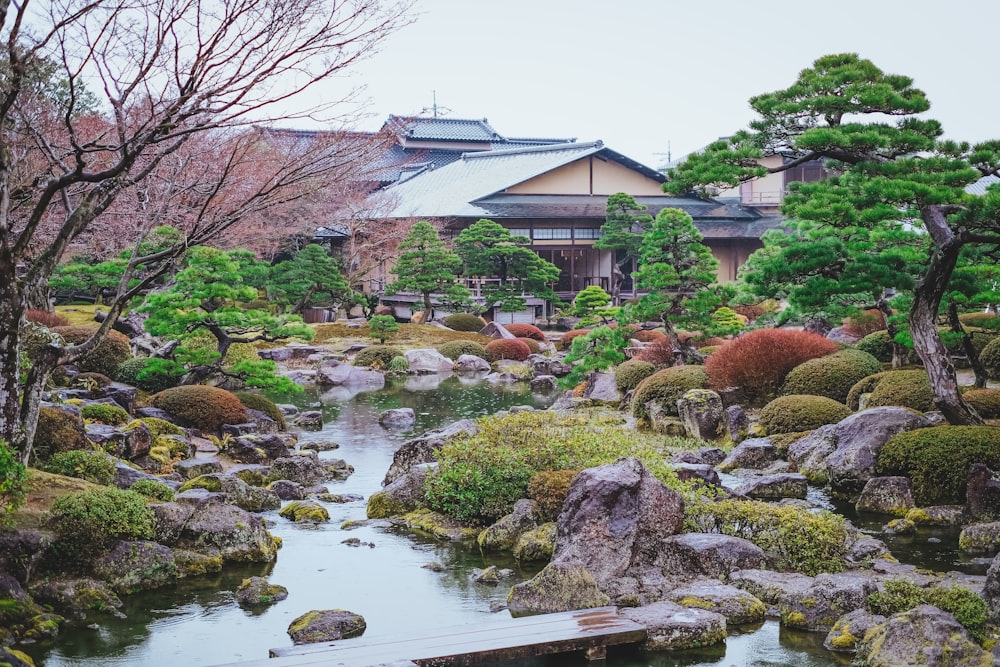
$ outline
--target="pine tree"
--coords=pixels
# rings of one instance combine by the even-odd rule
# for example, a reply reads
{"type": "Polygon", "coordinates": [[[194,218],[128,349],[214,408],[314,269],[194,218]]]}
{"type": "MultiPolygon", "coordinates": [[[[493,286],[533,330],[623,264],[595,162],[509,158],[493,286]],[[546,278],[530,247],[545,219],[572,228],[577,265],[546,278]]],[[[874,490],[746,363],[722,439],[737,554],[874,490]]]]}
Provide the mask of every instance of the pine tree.
{"type": "Polygon", "coordinates": [[[460,308],[470,303],[470,291],[456,280],[461,271],[462,259],[441,240],[436,229],[428,221],[419,221],[412,228],[409,234],[399,245],[401,253],[393,270],[398,279],[386,287],[387,294],[396,294],[400,292],[413,292],[422,295],[425,322],[429,322],[432,316],[433,307],[432,296],[436,294],[440,302],[452,308],[460,308]]]}
{"type": "Polygon", "coordinates": [[[611,294],[613,303],[618,304],[620,297],[621,286],[624,279],[624,268],[629,266],[638,258],[644,230],[652,223],[653,217],[648,214],[637,215],[632,212],[645,211],[646,207],[638,203],[632,196],[620,192],[609,196],[606,208],[606,221],[601,225],[602,236],[594,242],[594,248],[614,251],[615,255],[611,280],[611,294]]]}

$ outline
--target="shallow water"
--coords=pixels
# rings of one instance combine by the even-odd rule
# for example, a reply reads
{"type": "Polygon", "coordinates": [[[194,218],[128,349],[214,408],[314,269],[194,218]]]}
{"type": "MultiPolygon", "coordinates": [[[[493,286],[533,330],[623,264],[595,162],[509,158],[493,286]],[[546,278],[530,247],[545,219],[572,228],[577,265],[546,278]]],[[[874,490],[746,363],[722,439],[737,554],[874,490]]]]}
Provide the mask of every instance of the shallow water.
{"type": "MultiPolygon", "coordinates": [[[[340,528],[344,521],[365,519],[365,500],[344,504],[325,504],[331,515],[330,523],[311,527],[293,524],[271,512],[264,515],[276,524],[271,530],[285,542],[274,564],[227,568],[223,574],[183,581],[175,587],[133,595],[125,601],[126,620],[100,619],[98,628],[67,629],[56,641],[24,647],[40,666],[59,667],[215,665],[266,657],[269,648],[292,645],[285,631],[294,618],[312,609],[344,608],[364,615],[370,636],[456,625],[501,622],[509,617],[506,612],[490,613],[491,604],[503,602],[511,585],[534,575],[535,569],[520,569],[515,561],[502,557],[485,558],[471,546],[446,544],[395,529],[363,526],[348,531],[340,528]],[[289,598],[258,612],[245,611],[235,603],[233,593],[243,578],[260,574],[289,589],[289,598]],[[470,570],[492,564],[513,569],[514,577],[495,588],[470,582],[470,570]],[[375,547],[349,546],[342,541],[354,537],[375,547]],[[440,573],[424,568],[429,562],[444,565],[440,573]]],[[[356,471],[347,481],[328,483],[331,492],[368,495],[377,490],[398,446],[409,437],[462,418],[491,414],[514,405],[548,406],[557,396],[532,394],[524,383],[502,388],[456,378],[416,377],[381,391],[360,394],[341,390],[273,398],[305,407],[320,405],[326,422],[322,431],[303,434],[300,441],[335,440],[342,447],[320,456],[345,459],[356,471]],[[392,432],[381,429],[376,420],[381,410],[410,406],[417,414],[417,424],[411,431],[392,432]]],[[[822,635],[789,632],[772,620],[729,636],[725,647],[665,655],[611,652],[607,667],[703,667],[713,666],[824,667],[843,663],[821,648],[822,635]]],[[[509,666],[586,664],[580,659],[564,656],[510,664],[509,666]]]]}

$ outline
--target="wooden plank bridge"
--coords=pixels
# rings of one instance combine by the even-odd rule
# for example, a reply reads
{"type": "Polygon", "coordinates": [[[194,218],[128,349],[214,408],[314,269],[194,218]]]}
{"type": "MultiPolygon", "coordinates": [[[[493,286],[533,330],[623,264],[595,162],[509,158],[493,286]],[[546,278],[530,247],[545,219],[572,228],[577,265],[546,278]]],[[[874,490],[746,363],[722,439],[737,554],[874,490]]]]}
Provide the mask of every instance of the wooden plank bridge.
{"type": "Polygon", "coordinates": [[[284,648],[271,649],[271,658],[231,664],[225,667],[366,667],[415,664],[420,667],[468,666],[482,663],[512,660],[557,653],[582,652],[589,659],[603,659],[608,646],[645,641],[647,632],[644,626],[619,616],[615,606],[517,618],[502,623],[455,626],[406,635],[367,637],[284,648]]]}

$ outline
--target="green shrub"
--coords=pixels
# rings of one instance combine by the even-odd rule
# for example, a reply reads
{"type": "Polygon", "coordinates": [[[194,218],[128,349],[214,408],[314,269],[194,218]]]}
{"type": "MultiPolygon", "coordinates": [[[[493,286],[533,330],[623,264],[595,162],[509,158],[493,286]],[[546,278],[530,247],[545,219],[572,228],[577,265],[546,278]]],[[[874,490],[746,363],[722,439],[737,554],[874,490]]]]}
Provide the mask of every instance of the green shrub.
{"type": "Polygon", "coordinates": [[[863,337],[855,345],[855,349],[865,352],[873,356],[880,362],[886,363],[892,361],[893,351],[892,340],[887,331],[884,330],[871,333],[863,337]]]}
{"type": "Polygon", "coordinates": [[[280,408],[271,400],[262,394],[250,392],[241,392],[234,392],[234,394],[240,401],[243,406],[263,413],[276,422],[280,430],[283,431],[287,428],[285,417],[280,408]]]}
{"type": "Polygon", "coordinates": [[[107,403],[96,403],[85,405],[81,409],[81,414],[84,420],[94,422],[110,425],[123,425],[128,423],[131,418],[128,412],[119,406],[107,403]]]}
{"type": "Polygon", "coordinates": [[[532,338],[518,337],[516,340],[523,342],[529,349],[531,354],[540,354],[542,350],[540,343],[536,340],[532,338]]]}
{"type": "Polygon", "coordinates": [[[689,389],[703,388],[708,380],[708,376],[702,366],[682,365],[663,369],[652,374],[637,385],[632,400],[632,411],[634,416],[641,420],[647,420],[651,417],[645,405],[651,401],[655,401],[662,406],[667,414],[677,415],[676,401],[689,389]]]}
{"type": "Polygon", "coordinates": [[[166,411],[181,423],[209,433],[218,432],[223,424],[238,424],[246,422],[247,416],[244,408],[239,398],[227,391],[214,387],[202,385],[189,385],[167,389],[150,397],[150,405],[166,411]]]}
{"type": "Polygon", "coordinates": [[[393,337],[400,327],[393,316],[389,315],[375,315],[369,320],[368,324],[370,337],[378,340],[380,344],[384,344],[387,339],[393,337]]]}
{"type": "Polygon", "coordinates": [[[1000,318],[996,313],[975,312],[970,313],[964,313],[959,315],[959,319],[962,325],[966,327],[978,327],[986,329],[1000,329],[1000,318]]]}
{"type": "Polygon", "coordinates": [[[7,444],[4,440],[0,438],[0,524],[4,523],[7,515],[21,506],[26,496],[28,482],[26,468],[20,461],[16,451],[7,444]]]}
{"type": "Polygon", "coordinates": [[[744,328],[744,321],[737,312],[728,307],[721,307],[714,312],[711,317],[712,327],[720,334],[735,334],[744,328]]]}
{"type": "Polygon", "coordinates": [[[519,361],[524,361],[531,354],[531,350],[525,342],[517,339],[496,339],[486,344],[485,349],[489,361],[496,361],[504,359],[519,361]]]}
{"type": "Polygon", "coordinates": [[[992,388],[986,388],[982,389],[974,389],[967,391],[963,394],[964,399],[985,419],[995,419],[1000,418],[1000,389],[992,388]]]}
{"type": "Polygon", "coordinates": [[[137,424],[143,424],[150,430],[153,435],[154,439],[164,435],[184,435],[184,430],[179,426],[163,419],[152,417],[142,417],[131,422],[127,428],[131,428],[137,424]]]}
{"type": "Polygon", "coordinates": [[[464,435],[453,438],[438,452],[438,465],[428,478],[425,489],[430,507],[460,520],[489,523],[509,513],[518,499],[527,497],[530,480],[539,472],[580,469],[610,463],[623,456],[636,456],[662,481],[673,488],[690,489],[693,485],[679,482],[672,466],[666,463],[663,449],[668,443],[662,437],[646,435],[620,428],[620,423],[606,424],[582,414],[563,415],[538,411],[487,417],[477,420],[479,431],[475,436],[464,435]]]}
{"type": "Polygon", "coordinates": [[[524,323],[512,323],[503,326],[508,330],[507,331],[517,338],[525,338],[532,339],[538,342],[546,342],[546,338],[543,332],[535,325],[524,323]]]}
{"type": "Polygon", "coordinates": [[[161,481],[146,478],[138,480],[128,488],[149,498],[169,502],[173,500],[174,496],[173,490],[161,481]]]}
{"type": "Polygon", "coordinates": [[[456,331],[469,332],[478,332],[486,326],[486,322],[479,316],[465,313],[458,313],[447,316],[443,319],[443,323],[448,327],[456,331]]]}
{"type": "Polygon", "coordinates": [[[73,450],[54,454],[45,462],[39,466],[44,471],[65,476],[78,478],[102,485],[108,485],[113,481],[115,474],[115,463],[106,453],[93,450],[73,450]]]}
{"type": "MultiPolygon", "coordinates": [[[[131,357],[131,344],[129,338],[119,332],[112,330],[107,335],[104,340],[77,362],[78,368],[84,372],[96,372],[110,377],[122,363],[131,357]]],[[[68,345],[79,345],[87,340],[99,329],[95,326],[64,326],[52,328],[52,331],[59,334],[68,345]]]]}
{"type": "Polygon", "coordinates": [[[793,368],[786,377],[781,392],[786,395],[799,394],[807,394],[826,397],[842,403],[846,401],[851,388],[861,379],[881,371],[881,366],[878,360],[869,353],[855,349],[845,349],[832,354],[807,361],[793,368]]]}
{"type": "Polygon", "coordinates": [[[395,347],[382,345],[371,345],[358,352],[352,363],[356,366],[370,367],[383,370],[389,367],[389,365],[394,357],[403,355],[402,351],[395,347]]]}
{"type": "Polygon", "coordinates": [[[135,357],[120,364],[113,375],[115,380],[138,388],[149,393],[156,393],[177,385],[182,376],[175,373],[157,372],[150,364],[149,357],[135,357]]]}
{"type": "Polygon", "coordinates": [[[446,357],[453,360],[457,360],[459,356],[466,355],[470,355],[479,357],[483,359],[487,359],[487,354],[483,345],[473,341],[459,340],[455,340],[444,343],[437,348],[437,351],[446,357]]]}
{"type": "Polygon", "coordinates": [[[148,540],[154,537],[155,518],[152,511],[148,508],[142,495],[132,490],[122,490],[112,487],[102,487],[62,497],[53,504],[51,525],[57,537],[56,546],[58,553],[72,563],[81,563],[101,552],[117,540],[148,540]]]}
{"type": "Polygon", "coordinates": [[[537,473],[530,478],[528,486],[528,497],[536,502],[544,521],[554,521],[558,516],[567,497],[569,488],[573,480],[579,474],[580,470],[545,470],[537,473]]]}
{"type": "Polygon", "coordinates": [[[897,434],[890,439],[879,452],[876,464],[877,474],[889,476],[905,476],[910,479],[915,503],[920,507],[949,504],[964,504],[966,497],[967,472],[973,463],[982,463],[995,470],[1000,468],[1000,427],[984,426],[935,426],[897,434]]]}
{"type": "Polygon", "coordinates": [[[868,596],[867,607],[870,613],[889,616],[908,611],[920,605],[929,604],[952,614],[966,629],[972,638],[981,643],[986,637],[986,625],[988,618],[988,608],[985,599],[964,586],[954,585],[949,587],[938,585],[922,588],[904,578],[884,581],[881,589],[868,596]]]}
{"type": "Polygon", "coordinates": [[[853,413],[845,405],[827,397],[812,395],[790,395],[780,397],[770,402],[760,411],[759,422],[769,434],[795,433],[813,430],[823,425],[837,423],[853,413]]]}
{"type": "Polygon", "coordinates": [[[70,410],[54,407],[42,406],[39,411],[39,416],[33,440],[33,452],[37,458],[43,460],[55,453],[74,450],[91,449],[91,444],[85,434],[84,425],[81,417],[70,410]]]}
{"type": "Polygon", "coordinates": [[[906,407],[922,412],[934,410],[933,398],[928,377],[924,370],[896,370],[877,373],[860,380],[850,390],[847,397],[847,405],[853,410],[859,409],[861,395],[869,394],[865,404],[866,408],[885,406],[893,406],[906,407]]]}
{"type": "Polygon", "coordinates": [[[738,386],[752,403],[762,403],[774,397],[790,371],[803,362],[834,353],[839,349],[832,341],[813,333],[780,329],[759,329],[745,334],[728,342],[707,358],[705,368],[712,388],[721,389],[738,386]]]}
{"type": "Polygon", "coordinates": [[[655,366],[651,363],[636,359],[630,359],[617,366],[614,371],[615,381],[617,387],[623,394],[634,389],[643,380],[652,375],[655,371],[655,366]]]}
{"type": "Polygon", "coordinates": [[[405,356],[397,356],[392,358],[387,369],[388,372],[396,374],[405,374],[409,372],[409,363],[405,356]]]}
{"type": "Polygon", "coordinates": [[[747,539],[761,548],[779,571],[795,571],[813,576],[822,572],[835,573],[844,569],[845,543],[848,533],[846,520],[841,516],[825,511],[817,513],[795,507],[760,502],[730,499],[713,502],[695,498],[686,503],[684,531],[689,532],[719,533],[747,539]]]}
{"type": "Polygon", "coordinates": [[[979,355],[979,360],[985,369],[990,378],[996,380],[1000,380],[1000,336],[985,345],[979,355]]]}

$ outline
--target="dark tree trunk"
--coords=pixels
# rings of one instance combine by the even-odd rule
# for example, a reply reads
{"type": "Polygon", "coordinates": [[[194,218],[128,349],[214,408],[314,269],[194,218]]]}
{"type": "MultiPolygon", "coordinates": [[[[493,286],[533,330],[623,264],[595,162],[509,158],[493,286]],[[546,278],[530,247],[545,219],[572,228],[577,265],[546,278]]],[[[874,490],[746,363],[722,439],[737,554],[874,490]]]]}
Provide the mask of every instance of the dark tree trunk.
{"type": "Polygon", "coordinates": [[[885,319],[892,352],[891,364],[893,369],[901,368],[904,364],[907,353],[906,347],[895,340],[899,330],[898,325],[891,320],[892,312],[883,294],[881,298],[877,299],[875,305],[885,319]]]}
{"type": "Polygon", "coordinates": [[[949,226],[944,211],[938,206],[927,206],[922,209],[922,218],[934,242],[934,249],[929,260],[929,265],[923,279],[914,291],[914,300],[910,315],[911,336],[917,353],[921,359],[928,374],[934,402],[951,425],[980,425],[984,422],[977,412],[965,402],[958,390],[955,368],[948,351],[941,341],[937,329],[937,317],[942,299],[964,243],[949,226]]]}
{"type": "Polygon", "coordinates": [[[426,324],[430,322],[432,317],[433,310],[430,291],[423,292],[423,301],[424,309],[423,314],[424,316],[423,323],[426,324]]]}
{"type": "Polygon", "coordinates": [[[16,450],[24,454],[28,445],[26,434],[27,430],[20,417],[22,394],[19,369],[20,327],[25,307],[22,293],[18,290],[14,262],[0,258],[0,438],[6,441],[16,450]]]}
{"type": "Polygon", "coordinates": [[[988,378],[987,372],[980,362],[971,337],[964,329],[959,318],[957,305],[955,301],[949,299],[948,312],[949,324],[953,332],[962,335],[961,341],[963,353],[967,358],[975,376],[974,386],[977,388],[985,388],[988,378]]]}

